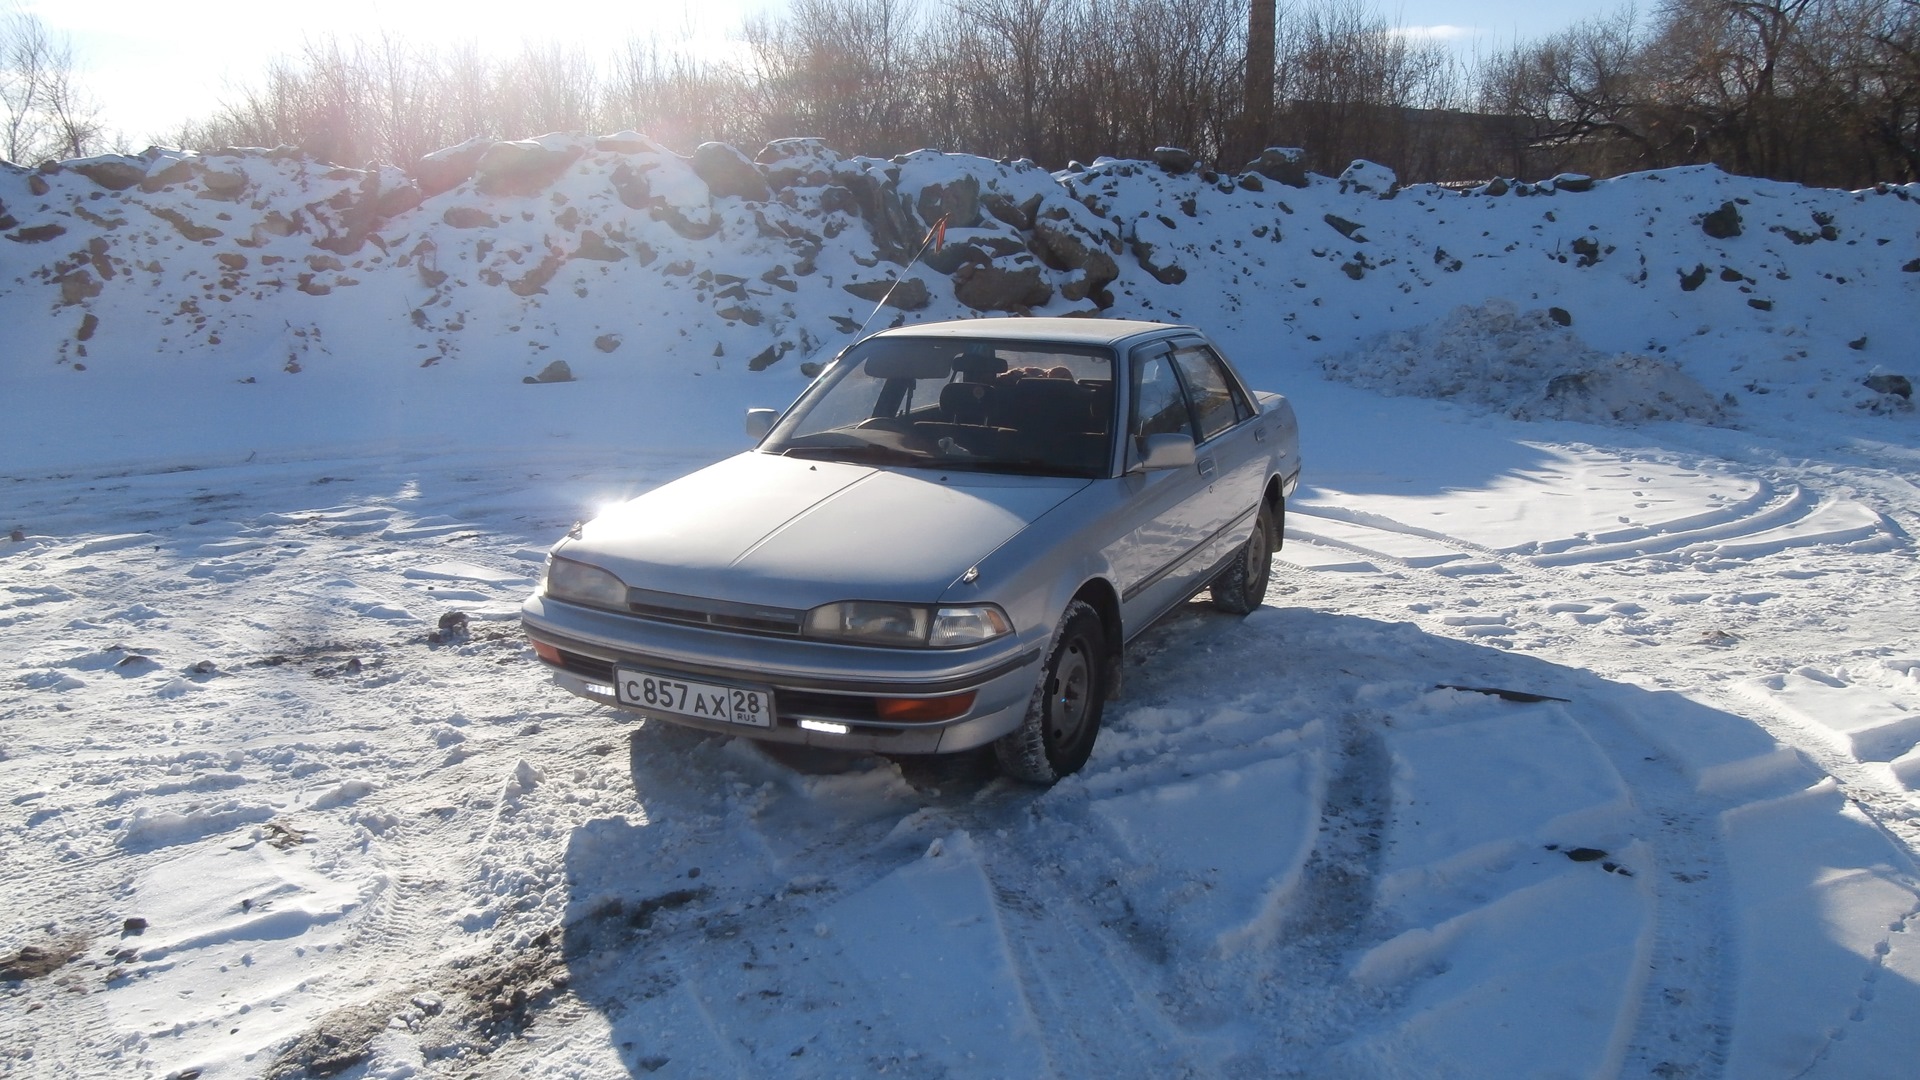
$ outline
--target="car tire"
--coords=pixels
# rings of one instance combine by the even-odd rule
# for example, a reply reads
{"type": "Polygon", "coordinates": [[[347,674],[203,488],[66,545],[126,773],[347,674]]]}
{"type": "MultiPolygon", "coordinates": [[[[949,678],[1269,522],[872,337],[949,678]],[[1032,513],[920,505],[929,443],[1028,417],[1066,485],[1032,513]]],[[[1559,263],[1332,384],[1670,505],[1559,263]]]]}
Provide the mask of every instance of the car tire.
{"type": "Polygon", "coordinates": [[[1002,770],[1011,777],[1030,782],[1049,785],[1079,770],[1089,758],[1100,726],[1107,684],[1106,632],[1098,613],[1087,603],[1075,599],[1064,612],[1021,727],[993,743],[1002,770]]]}
{"type": "Polygon", "coordinates": [[[1246,543],[1231,562],[1211,583],[1212,602],[1216,608],[1227,613],[1244,615],[1258,609],[1264,601],[1271,576],[1274,530],[1271,514],[1263,501],[1257,512],[1255,527],[1246,543]]]}

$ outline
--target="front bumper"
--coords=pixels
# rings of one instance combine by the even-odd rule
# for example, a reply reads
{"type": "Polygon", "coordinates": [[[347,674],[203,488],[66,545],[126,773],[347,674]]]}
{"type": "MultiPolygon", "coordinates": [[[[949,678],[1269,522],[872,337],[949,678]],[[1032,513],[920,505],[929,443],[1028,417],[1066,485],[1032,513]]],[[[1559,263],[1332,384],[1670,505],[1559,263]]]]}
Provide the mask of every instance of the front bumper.
{"type": "Polygon", "coordinates": [[[589,700],[696,729],[761,740],[844,750],[908,754],[950,753],[979,747],[1017,729],[1024,718],[1040,674],[1043,646],[1017,636],[964,650],[886,649],[722,631],[653,621],[533,596],[523,605],[522,620],[529,638],[554,650],[561,663],[546,663],[557,685],[589,700]],[[614,669],[628,667],[699,681],[771,688],[777,713],[772,727],[755,727],[636,709],[617,700],[613,692],[614,669]],[[879,719],[872,704],[879,699],[937,697],[974,692],[972,707],[953,719],[934,722],[899,722],[879,719]]]}

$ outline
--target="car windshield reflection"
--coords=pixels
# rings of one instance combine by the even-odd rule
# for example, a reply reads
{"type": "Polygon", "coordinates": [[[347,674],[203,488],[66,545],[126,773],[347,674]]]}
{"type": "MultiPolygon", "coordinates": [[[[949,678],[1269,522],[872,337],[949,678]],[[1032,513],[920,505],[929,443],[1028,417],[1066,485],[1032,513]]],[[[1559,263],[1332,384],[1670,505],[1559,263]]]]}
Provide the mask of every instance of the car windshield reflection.
{"type": "Polygon", "coordinates": [[[872,339],[855,347],[805,394],[761,448],[764,452],[861,464],[885,464],[1027,475],[1093,477],[1106,475],[1111,464],[1114,401],[1111,352],[1097,347],[1030,342],[888,337],[872,339]]]}

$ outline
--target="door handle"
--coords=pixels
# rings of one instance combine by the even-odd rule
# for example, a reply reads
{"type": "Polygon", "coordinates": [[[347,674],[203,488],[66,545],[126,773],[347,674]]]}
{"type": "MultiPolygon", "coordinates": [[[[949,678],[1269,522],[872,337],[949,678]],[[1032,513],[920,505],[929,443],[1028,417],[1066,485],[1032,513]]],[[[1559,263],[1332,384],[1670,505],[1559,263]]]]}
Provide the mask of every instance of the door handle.
{"type": "Polygon", "coordinates": [[[1215,461],[1210,454],[1197,459],[1197,464],[1200,475],[1204,478],[1211,480],[1215,474],[1216,468],[1215,461]]]}

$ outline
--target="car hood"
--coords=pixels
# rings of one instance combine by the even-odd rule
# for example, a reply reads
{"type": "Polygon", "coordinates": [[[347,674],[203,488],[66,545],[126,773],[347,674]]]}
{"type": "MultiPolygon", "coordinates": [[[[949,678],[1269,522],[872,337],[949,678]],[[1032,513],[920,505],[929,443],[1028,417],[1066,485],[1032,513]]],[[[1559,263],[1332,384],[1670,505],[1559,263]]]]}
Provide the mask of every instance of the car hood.
{"type": "Polygon", "coordinates": [[[555,553],[610,569],[631,587],[691,596],[797,609],[848,599],[933,602],[980,560],[1089,483],[1084,479],[998,475],[957,471],[890,469],[748,452],[712,465],[621,505],[584,526],[578,538],[562,542],[555,553]]]}

